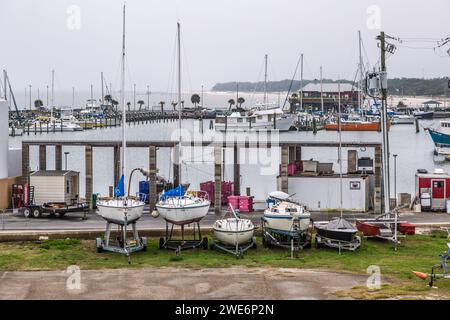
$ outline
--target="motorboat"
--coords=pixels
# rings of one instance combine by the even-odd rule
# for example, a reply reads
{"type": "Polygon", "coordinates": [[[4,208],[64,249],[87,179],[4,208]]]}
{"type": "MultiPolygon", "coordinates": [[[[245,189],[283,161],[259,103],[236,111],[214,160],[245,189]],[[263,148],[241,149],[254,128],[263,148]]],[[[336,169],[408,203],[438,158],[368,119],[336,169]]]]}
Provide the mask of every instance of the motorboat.
{"type": "Polygon", "coordinates": [[[269,207],[264,212],[263,218],[265,223],[265,226],[269,232],[277,233],[289,236],[295,236],[308,230],[311,222],[311,214],[306,208],[306,207],[297,202],[291,200],[288,194],[278,191],[269,194],[268,202],[270,203],[269,207]]]}
{"type": "Polygon", "coordinates": [[[419,119],[433,119],[434,113],[433,111],[429,111],[417,110],[413,112],[413,116],[419,119]]]}
{"type": "Polygon", "coordinates": [[[444,121],[440,121],[440,128],[438,129],[427,128],[428,131],[434,143],[437,148],[442,147],[450,147],[450,120],[442,120],[444,121]]]}
{"type": "Polygon", "coordinates": [[[293,127],[295,127],[296,118],[292,115],[283,112],[281,108],[270,108],[266,109],[259,109],[242,112],[235,111],[228,115],[216,115],[215,128],[217,131],[238,130],[271,130],[288,131],[293,127]]]}
{"type": "MultiPolygon", "coordinates": [[[[377,121],[351,120],[353,119],[349,120],[342,120],[341,124],[340,124],[342,132],[343,131],[380,131],[381,129],[381,122],[377,121]]],[[[326,130],[337,131],[339,130],[339,124],[335,121],[330,121],[324,124],[326,125],[324,126],[326,130]]]]}
{"type": "Polygon", "coordinates": [[[198,222],[204,218],[207,214],[211,203],[207,198],[207,196],[199,193],[197,195],[186,193],[183,186],[181,185],[176,188],[163,193],[156,205],[156,209],[161,216],[168,222],[177,225],[183,225],[198,222]]]}
{"type": "Polygon", "coordinates": [[[412,115],[394,115],[391,119],[391,124],[414,124],[415,120],[415,117],[412,115]]]}
{"type": "Polygon", "coordinates": [[[343,242],[352,242],[354,239],[358,230],[350,223],[346,220],[340,217],[331,220],[327,223],[323,225],[316,225],[316,230],[318,235],[324,238],[343,242]]]}

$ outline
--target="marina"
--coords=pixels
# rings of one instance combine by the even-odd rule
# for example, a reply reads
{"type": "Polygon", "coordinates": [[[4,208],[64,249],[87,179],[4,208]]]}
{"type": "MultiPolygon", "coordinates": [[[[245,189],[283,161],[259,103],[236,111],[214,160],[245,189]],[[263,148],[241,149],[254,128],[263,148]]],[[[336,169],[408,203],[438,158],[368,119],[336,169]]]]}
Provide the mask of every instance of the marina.
{"type": "MultiPolygon", "coordinates": [[[[335,22],[335,16],[321,11],[334,30],[311,28],[317,21],[316,5],[291,3],[280,20],[274,3],[259,4],[261,19],[249,18],[257,3],[228,4],[219,10],[209,2],[202,4],[202,13],[192,16],[198,5],[134,3],[100,5],[103,0],[64,7],[55,3],[32,8],[47,18],[48,25],[29,25],[25,20],[7,36],[0,83],[0,299],[192,299],[206,304],[211,299],[241,300],[292,299],[449,299],[450,195],[450,82],[446,72],[450,55],[450,37],[431,21],[422,35],[415,35],[407,21],[404,29],[395,27],[403,17],[391,15],[398,4],[368,7],[366,25],[357,19],[335,22]],[[22,42],[28,28],[27,44],[40,49],[37,39],[47,46],[44,54],[33,50],[33,60],[22,42]],[[68,15],[64,32],[54,25],[61,22],[49,10],[60,10],[68,15]],[[382,11],[388,33],[382,27],[376,14],[382,11]],[[38,279],[50,280],[46,291],[38,279]],[[61,274],[68,277],[64,288],[61,274]]],[[[169,311],[176,315],[207,314],[216,310],[189,304],[169,311]]],[[[328,3],[335,13],[346,6],[351,17],[362,8],[328,3]]],[[[261,310],[282,317],[274,305],[260,304],[261,310]]],[[[416,18],[424,13],[417,4],[409,5],[416,18]]],[[[239,315],[253,315],[254,309],[237,307],[239,315]]],[[[23,19],[32,17],[29,5],[23,7],[23,19]]],[[[15,4],[5,4],[5,10],[18,10],[15,4]]],[[[10,25],[18,24],[5,14],[4,20],[10,25]]],[[[435,5],[444,13],[449,5],[435,5]]]]}

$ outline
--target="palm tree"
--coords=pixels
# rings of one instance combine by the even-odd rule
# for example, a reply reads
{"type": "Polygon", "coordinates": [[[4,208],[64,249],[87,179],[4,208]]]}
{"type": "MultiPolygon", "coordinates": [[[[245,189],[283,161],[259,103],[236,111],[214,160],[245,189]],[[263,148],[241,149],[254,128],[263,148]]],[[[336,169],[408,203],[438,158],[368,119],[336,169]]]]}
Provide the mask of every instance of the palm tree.
{"type": "Polygon", "coordinates": [[[161,107],[161,112],[163,115],[164,111],[164,106],[165,102],[164,101],[160,101],[159,103],[161,107]]]}
{"type": "Polygon", "coordinates": [[[297,93],[293,93],[289,98],[288,102],[289,100],[290,108],[291,112],[293,112],[293,109],[294,105],[298,103],[299,101],[299,97],[297,93]]]}
{"type": "Polygon", "coordinates": [[[41,109],[39,108],[43,106],[43,104],[42,100],[38,99],[34,101],[34,105],[36,109],[41,109]]]}
{"type": "Polygon", "coordinates": [[[194,105],[195,108],[197,108],[197,104],[201,103],[200,102],[200,96],[197,94],[193,94],[191,97],[191,101],[194,105]]]}
{"type": "Polygon", "coordinates": [[[239,97],[237,100],[238,105],[239,103],[239,108],[242,108],[242,104],[245,103],[245,99],[243,97],[239,97]]]}
{"type": "Polygon", "coordinates": [[[127,102],[126,104],[128,108],[128,111],[130,111],[131,102],[127,102]]]}
{"type": "Polygon", "coordinates": [[[229,109],[230,110],[231,110],[233,105],[235,105],[235,100],[234,99],[230,99],[229,101],[228,99],[229,109]]]}
{"type": "Polygon", "coordinates": [[[173,107],[173,110],[176,111],[176,107],[178,103],[174,101],[171,102],[171,103],[173,107]]]}
{"type": "Polygon", "coordinates": [[[111,103],[113,107],[113,110],[114,108],[117,113],[117,111],[118,101],[117,101],[113,99],[112,98],[111,103]]]}
{"type": "Polygon", "coordinates": [[[108,94],[109,95],[105,95],[104,97],[104,101],[109,102],[113,101],[112,100],[112,96],[108,94]]]}
{"type": "Polygon", "coordinates": [[[145,103],[143,100],[139,100],[137,103],[139,106],[139,111],[141,111],[142,105],[146,104],[145,103]]]}

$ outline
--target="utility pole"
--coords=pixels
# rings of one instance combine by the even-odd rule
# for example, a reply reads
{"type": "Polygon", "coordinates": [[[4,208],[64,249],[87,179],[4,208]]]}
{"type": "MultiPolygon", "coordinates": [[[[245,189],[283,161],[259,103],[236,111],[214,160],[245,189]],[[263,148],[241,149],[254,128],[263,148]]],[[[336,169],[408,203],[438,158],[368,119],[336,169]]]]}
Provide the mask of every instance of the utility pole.
{"type": "Polygon", "coordinates": [[[263,103],[266,107],[267,103],[267,70],[268,60],[268,56],[269,55],[265,54],[265,67],[264,84],[264,90],[263,103]]]}
{"type": "Polygon", "coordinates": [[[322,113],[324,113],[324,109],[323,92],[323,81],[322,66],[320,66],[320,88],[321,94],[320,92],[321,104],[321,109],[322,113]]]}
{"type": "Polygon", "coordinates": [[[383,135],[382,147],[383,149],[383,163],[384,165],[383,170],[384,202],[384,207],[385,213],[390,212],[390,183],[389,160],[389,141],[388,128],[387,105],[387,86],[386,63],[386,52],[385,33],[381,31],[379,39],[380,41],[381,57],[380,61],[381,65],[381,73],[380,78],[382,98],[381,121],[381,127],[383,135]]]}
{"type": "Polygon", "coordinates": [[[303,63],[303,52],[301,55],[301,71],[300,88],[300,110],[303,110],[303,74],[304,70],[303,63]]]}

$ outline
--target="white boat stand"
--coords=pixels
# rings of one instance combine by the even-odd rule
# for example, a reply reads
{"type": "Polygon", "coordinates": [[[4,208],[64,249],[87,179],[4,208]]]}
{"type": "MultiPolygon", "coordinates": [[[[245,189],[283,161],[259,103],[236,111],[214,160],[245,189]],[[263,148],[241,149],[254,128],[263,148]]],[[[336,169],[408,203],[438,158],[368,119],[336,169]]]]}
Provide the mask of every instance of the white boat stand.
{"type": "Polygon", "coordinates": [[[323,237],[316,233],[315,241],[316,243],[316,248],[320,248],[324,246],[331,248],[334,248],[339,250],[340,254],[341,250],[345,250],[354,251],[360,247],[361,243],[361,237],[359,236],[355,236],[353,240],[349,242],[350,241],[344,241],[323,237]]]}
{"type": "Polygon", "coordinates": [[[247,243],[241,244],[236,243],[236,245],[231,245],[223,243],[217,240],[211,239],[210,242],[210,250],[214,250],[219,249],[231,254],[235,255],[237,259],[242,258],[244,253],[248,250],[252,248],[256,249],[257,247],[256,237],[252,237],[251,241],[247,243]]]}
{"type": "Polygon", "coordinates": [[[117,224],[119,228],[119,234],[115,240],[111,240],[111,228],[114,223],[108,221],[107,224],[104,239],[100,238],[96,238],[96,246],[99,253],[106,251],[124,254],[128,257],[128,262],[131,263],[130,256],[131,253],[139,251],[147,251],[147,239],[144,237],[139,237],[138,232],[136,226],[136,222],[131,223],[133,236],[131,240],[127,241],[127,224],[117,224]]]}
{"type": "Polygon", "coordinates": [[[291,252],[291,258],[298,257],[298,252],[306,248],[311,248],[312,240],[312,233],[310,229],[305,232],[296,232],[295,235],[291,235],[278,233],[270,230],[266,227],[266,222],[263,216],[261,220],[262,236],[263,247],[268,248],[275,246],[282,248],[289,249],[291,252]]]}
{"type": "Polygon", "coordinates": [[[199,222],[193,223],[193,229],[194,239],[189,240],[185,240],[184,235],[184,230],[185,224],[181,225],[181,239],[173,239],[173,233],[174,225],[175,224],[171,223],[170,233],[169,230],[169,222],[166,221],[166,233],[165,237],[161,237],[159,241],[159,249],[166,249],[175,250],[177,257],[181,252],[182,250],[199,248],[208,249],[208,237],[202,237],[199,222]]]}

